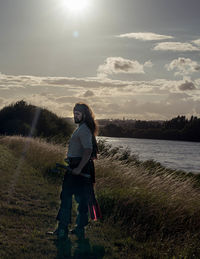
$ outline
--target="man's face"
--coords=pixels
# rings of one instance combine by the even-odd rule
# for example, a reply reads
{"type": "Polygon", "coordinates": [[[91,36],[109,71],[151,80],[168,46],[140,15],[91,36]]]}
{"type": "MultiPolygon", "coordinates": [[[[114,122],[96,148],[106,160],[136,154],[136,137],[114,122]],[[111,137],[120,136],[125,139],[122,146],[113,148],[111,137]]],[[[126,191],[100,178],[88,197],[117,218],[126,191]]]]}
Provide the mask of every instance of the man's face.
{"type": "Polygon", "coordinates": [[[82,121],[83,117],[83,116],[82,112],[78,111],[75,110],[74,113],[74,121],[77,125],[78,124],[82,121]]]}

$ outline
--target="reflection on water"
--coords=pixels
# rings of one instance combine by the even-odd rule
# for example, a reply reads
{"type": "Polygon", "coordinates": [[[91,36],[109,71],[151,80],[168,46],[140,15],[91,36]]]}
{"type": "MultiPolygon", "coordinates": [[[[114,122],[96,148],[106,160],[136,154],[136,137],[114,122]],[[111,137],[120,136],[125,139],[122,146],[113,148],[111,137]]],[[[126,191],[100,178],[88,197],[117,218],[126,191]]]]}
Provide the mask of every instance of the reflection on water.
{"type": "Polygon", "coordinates": [[[152,159],[159,162],[166,167],[179,170],[183,170],[187,172],[200,173],[200,158],[199,160],[200,152],[200,142],[171,141],[167,140],[138,139],[136,138],[123,138],[101,137],[97,137],[100,139],[106,140],[106,142],[110,144],[114,147],[119,146],[122,148],[129,148],[133,154],[137,154],[139,157],[139,159],[143,161],[152,159]]]}
{"type": "Polygon", "coordinates": [[[103,246],[101,246],[95,245],[91,246],[89,239],[75,240],[77,241],[73,242],[68,238],[66,239],[56,240],[54,241],[57,248],[57,254],[56,258],[59,259],[69,258],[74,259],[100,259],[104,257],[105,251],[103,246]]]}

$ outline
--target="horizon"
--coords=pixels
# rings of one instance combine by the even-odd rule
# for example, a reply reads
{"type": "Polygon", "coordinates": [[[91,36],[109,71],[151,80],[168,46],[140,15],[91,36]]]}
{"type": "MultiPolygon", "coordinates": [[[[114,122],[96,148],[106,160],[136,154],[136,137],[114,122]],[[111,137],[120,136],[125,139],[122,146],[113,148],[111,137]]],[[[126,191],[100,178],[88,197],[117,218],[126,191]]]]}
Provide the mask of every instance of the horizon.
{"type": "MultiPolygon", "coordinates": [[[[142,120],[140,121],[146,121],[151,122],[149,121],[156,122],[161,122],[173,119],[173,118],[182,117],[182,116],[189,120],[191,117],[195,117],[195,115],[191,114],[192,115],[187,116],[184,114],[177,114],[175,116],[165,120],[154,119],[144,120],[146,119],[141,120],[141,119],[131,118],[123,116],[122,118],[118,117],[102,118],[96,118],[95,116],[95,120],[104,120],[113,121],[117,120],[122,121],[129,121],[127,120],[135,121],[142,120]]],[[[38,105],[35,105],[35,107],[38,107],[42,109],[45,109],[55,114],[59,117],[63,119],[68,119],[73,120],[73,115],[71,116],[61,116],[54,111],[50,109],[47,108],[49,107],[42,107],[38,105]]],[[[0,110],[11,105],[15,105],[17,102],[24,101],[23,99],[21,100],[20,100],[15,103],[11,103],[0,108],[0,110]]],[[[34,104],[30,103],[28,103],[25,101],[27,104],[28,105],[33,105],[34,107],[34,104]]],[[[196,116],[197,118],[200,118],[200,117],[196,116]]],[[[72,114],[74,113],[72,112],[71,112],[72,114]]]]}
{"type": "Polygon", "coordinates": [[[74,103],[81,101],[88,103],[98,119],[111,118],[115,119],[122,118],[141,120],[168,120],[182,114],[187,117],[200,116],[200,18],[199,14],[200,4],[199,0],[148,0],[128,0],[124,1],[120,0],[85,0],[84,3],[65,0],[36,0],[20,0],[16,1],[4,0],[0,2],[0,21],[1,25],[0,36],[0,108],[22,99],[32,104],[46,108],[53,111],[59,116],[63,117],[70,116],[74,103]]]}
{"type": "MultiPolygon", "coordinates": [[[[116,121],[114,120],[125,121],[137,121],[137,119],[131,118],[121,118],[123,119],[117,118],[104,118],[98,119],[100,118],[96,118],[94,119],[98,121],[99,120],[116,121]]],[[[156,122],[162,122],[166,120],[145,120],[143,121],[147,121],[151,122],[149,121],[156,122]]],[[[73,120],[73,117],[61,117],[64,119],[69,119],[73,120]]],[[[181,116],[185,116],[187,118],[185,119],[189,119],[192,117],[187,117],[184,115],[177,115],[176,117],[181,116]]],[[[174,117],[170,119],[168,120],[170,120],[174,118],[176,118],[174,117]]]]}

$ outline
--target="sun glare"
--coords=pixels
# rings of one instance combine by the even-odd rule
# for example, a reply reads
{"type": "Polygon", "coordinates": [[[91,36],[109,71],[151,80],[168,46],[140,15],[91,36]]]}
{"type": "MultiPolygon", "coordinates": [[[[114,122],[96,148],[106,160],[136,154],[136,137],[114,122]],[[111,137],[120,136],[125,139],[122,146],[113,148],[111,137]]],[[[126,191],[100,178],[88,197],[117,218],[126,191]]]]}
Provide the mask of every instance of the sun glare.
{"type": "Polygon", "coordinates": [[[68,10],[73,13],[78,13],[83,12],[88,8],[89,4],[89,0],[65,0],[65,5],[68,10]]]}

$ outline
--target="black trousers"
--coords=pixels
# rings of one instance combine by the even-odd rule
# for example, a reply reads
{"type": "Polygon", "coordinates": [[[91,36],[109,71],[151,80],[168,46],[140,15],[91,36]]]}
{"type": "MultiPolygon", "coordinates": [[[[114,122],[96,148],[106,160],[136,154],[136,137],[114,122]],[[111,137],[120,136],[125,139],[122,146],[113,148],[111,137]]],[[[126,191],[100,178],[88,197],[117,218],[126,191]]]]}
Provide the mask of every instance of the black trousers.
{"type": "Polygon", "coordinates": [[[63,182],[61,196],[60,194],[61,202],[61,203],[59,211],[56,219],[57,219],[62,226],[67,227],[71,222],[72,197],[74,194],[75,198],[75,199],[78,204],[78,212],[76,220],[76,223],[78,227],[83,227],[87,225],[88,223],[88,204],[91,193],[91,189],[92,183],[85,180],[83,176],[66,175],[63,182]]]}

